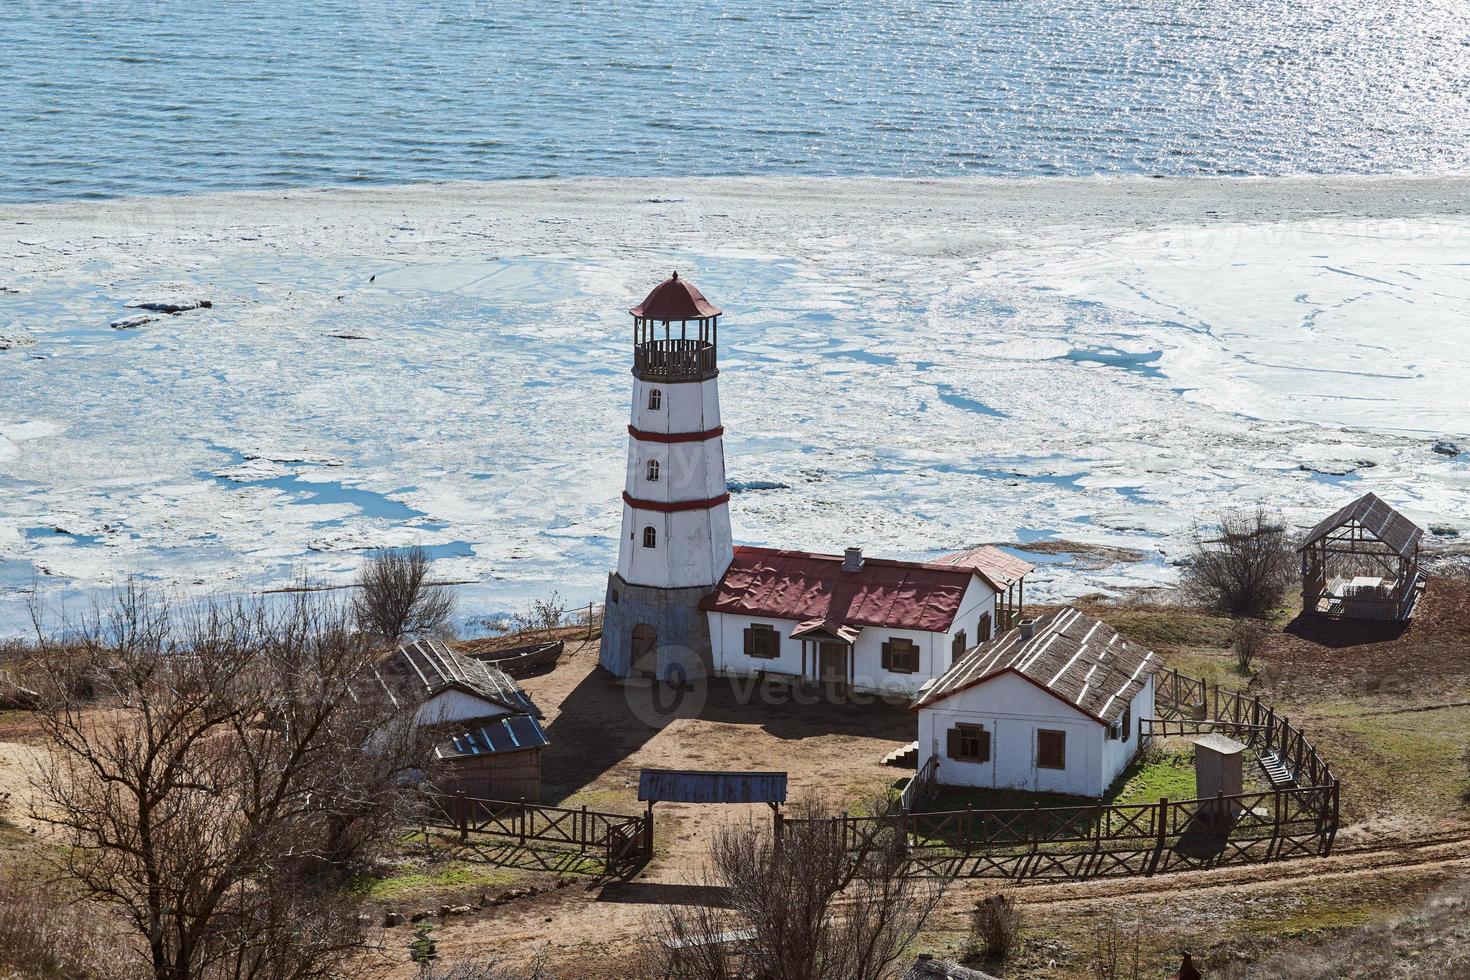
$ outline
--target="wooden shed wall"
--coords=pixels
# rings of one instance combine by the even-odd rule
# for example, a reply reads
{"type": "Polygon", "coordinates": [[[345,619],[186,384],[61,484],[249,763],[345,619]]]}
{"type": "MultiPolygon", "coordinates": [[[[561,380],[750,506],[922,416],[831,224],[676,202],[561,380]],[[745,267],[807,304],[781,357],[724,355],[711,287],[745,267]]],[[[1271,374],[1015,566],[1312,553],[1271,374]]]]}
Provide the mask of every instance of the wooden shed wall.
{"type": "Polygon", "coordinates": [[[532,749],[527,751],[489,754],[453,760],[446,765],[443,790],[450,793],[462,792],[468,797],[497,800],[539,802],[541,791],[541,749],[532,749]]]}

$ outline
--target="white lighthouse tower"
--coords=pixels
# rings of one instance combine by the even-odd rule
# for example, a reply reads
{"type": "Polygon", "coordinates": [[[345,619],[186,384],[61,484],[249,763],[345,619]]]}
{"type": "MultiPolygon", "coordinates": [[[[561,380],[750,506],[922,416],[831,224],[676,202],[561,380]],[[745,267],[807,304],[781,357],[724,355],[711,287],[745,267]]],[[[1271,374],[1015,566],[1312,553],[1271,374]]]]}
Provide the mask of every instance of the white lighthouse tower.
{"type": "Polygon", "coordinates": [[[601,664],[618,677],[653,675],[664,680],[690,679],[708,672],[711,662],[708,619],[698,602],[714,588],[733,558],[717,381],[718,309],[676,272],[633,308],[634,379],[618,568],[609,578],[600,655],[601,664]]]}

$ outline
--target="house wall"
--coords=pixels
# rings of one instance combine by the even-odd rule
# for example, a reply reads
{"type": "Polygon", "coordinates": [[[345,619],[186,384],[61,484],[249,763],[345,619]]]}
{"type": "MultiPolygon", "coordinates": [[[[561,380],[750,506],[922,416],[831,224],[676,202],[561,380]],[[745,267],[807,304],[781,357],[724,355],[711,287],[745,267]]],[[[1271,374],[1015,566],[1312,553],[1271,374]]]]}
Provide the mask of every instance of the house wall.
{"type": "Polygon", "coordinates": [[[498,717],[509,713],[504,707],[458,690],[450,689],[440,692],[423,703],[416,712],[414,724],[422,726],[473,718],[498,717]]]}
{"type": "Polygon", "coordinates": [[[1108,787],[1127,767],[1133,760],[1141,747],[1140,730],[1140,719],[1154,717],[1156,679],[1151,675],[1144,687],[1132,698],[1131,723],[1128,741],[1107,739],[1103,744],[1103,782],[1108,787]]]}
{"type": "Polygon", "coordinates": [[[1098,797],[1104,793],[1111,778],[1105,778],[1106,727],[1022,677],[1012,673],[1004,673],[919,711],[918,760],[921,768],[933,754],[939,756],[938,782],[949,785],[1007,788],[1098,797]],[[981,724],[991,733],[991,758],[986,764],[953,760],[947,757],[947,731],[958,723],[981,724]],[[1035,765],[1037,729],[1066,731],[1065,769],[1040,769],[1035,765]]]}
{"type": "MultiPolygon", "coordinates": [[[[954,635],[963,629],[972,637],[981,613],[989,610],[994,620],[995,593],[977,577],[973,577],[961,603],[961,609],[949,631],[942,633],[869,627],[863,629],[854,645],[853,689],[870,692],[914,694],[925,682],[947,670],[952,661],[951,647],[954,635]],[[882,644],[892,638],[910,639],[918,645],[920,661],[916,671],[908,674],[884,670],[882,666],[882,644]]],[[[711,612],[709,616],[714,665],[717,672],[735,676],[749,676],[760,672],[799,675],[803,673],[801,640],[790,638],[799,621],[711,612]],[[754,622],[773,625],[780,637],[778,658],[769,660],[749,657],[744,654],[744,630],[754,622]]],[[[814,678],[818,675],[814,646],[805,666],[805,677],[814,678]]]]}

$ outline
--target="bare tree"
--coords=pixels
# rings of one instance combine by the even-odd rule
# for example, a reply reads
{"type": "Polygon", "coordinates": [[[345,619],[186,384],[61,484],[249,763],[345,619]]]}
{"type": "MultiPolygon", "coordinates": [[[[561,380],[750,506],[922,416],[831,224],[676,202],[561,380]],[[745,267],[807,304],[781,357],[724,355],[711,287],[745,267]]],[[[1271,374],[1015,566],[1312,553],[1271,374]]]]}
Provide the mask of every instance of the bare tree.
{"type": "Polygon", "coordinates": [[[366,559],[362,568],[354,601],[354,610],[359,628],[390,645],[396,645],[407,635],[436,631],[448,625],[454,610],[454,595],[447,587],[430,584],[429,577],[431,563],[426,550],[418,545],[403,549],[386,549],[366,559]]]}
{"type": "Polygon", "coordinates": [[[797,801],[780,839],[753,824],[729,827],[717,834],[703,884],[725,894],[725,902],[667,907],[653,925],[648,950],[650,975],[712,980],[751,976],[769,980],[883,980],[900,974],[899,962],[942,897],[945,882],[905,875],[905,859],[895,825],[882,820],[868,825],[871,832],[863,845],[850,851],[845,842],[840,819],[817,800],[797,801]]]}
{"type": "Polygon", "coordinates": [[[547,598],[534,600],[526,613],[513,615],[513,630],[518,633],[533,632],[544,632],[549,633],[567,624],[567,605],[558,592],[553,591],[547,598]]]}
{"type": "Polygon", "coordinates": [[[395,833],[415,800],[412,783],[429,758],[426,736],[381,697],[368,672],[376,652],[342,607],[316,593],[297,594],[279,606],[217,602],[176,610],[129,585],[109,611],[82,625],[69,658],[57,661],[43,691],[50,701],[39,719],[52,756],[36,775],[33,816],[60,832],[56,859],[62,876],[86,897],[113,906],[130,925],[148,970],[156,980],[211,978],[294,980],[325,976],[369,942],[341,886],[365,856],[395,833]],[[96,703],[75,697],[77,672],[96,678],[96,703]]]}
{"type": "Polygon", "coordinates": [[[1225,512],[1220,515],[1217,528],[1213,532],[1197,531],[1182,578],[1186,594],[1211,609],[1235,616],[1263,617],[1278,605],[1290,586],[1294,569],[1293,551],[1286,528],[1279,518],[1262,507],[1249,512],[1225,512]]]}
{"type": "Polygon", "coordinates": [[[1235,654],[1235,668],[1245,675],[1250,676],[1251,668],[1260,652],[1266,648],[1266,640],[1271,634],[1265,623],[1255,619],[1238,619],[1230,626],[1230,648],[1235,654]]]}

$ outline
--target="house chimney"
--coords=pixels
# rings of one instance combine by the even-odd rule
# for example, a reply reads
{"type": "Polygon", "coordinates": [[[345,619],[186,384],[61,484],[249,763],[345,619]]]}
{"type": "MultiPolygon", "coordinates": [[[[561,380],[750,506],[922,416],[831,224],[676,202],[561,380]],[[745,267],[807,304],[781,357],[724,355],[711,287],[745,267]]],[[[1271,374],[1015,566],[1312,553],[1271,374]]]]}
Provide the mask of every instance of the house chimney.
{"type": "Polygon", "coordinates": [[[845,550],[845,554],[842,566],[842,570],[846,572],[855,572],[861,570],[864,562],[862,549],[857,547],[850,547],[845,550]]]}
{"type": "Polygon", "coordinates": [[[1020,635],[1023,640],[1029,640],[1033,638],[1035,633],[1036,619],[1032,618],[1021,620],[1018,625],[1020,635]]]}

